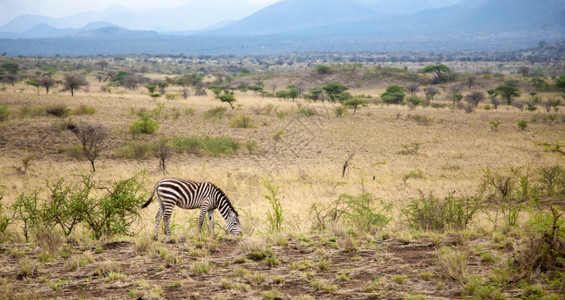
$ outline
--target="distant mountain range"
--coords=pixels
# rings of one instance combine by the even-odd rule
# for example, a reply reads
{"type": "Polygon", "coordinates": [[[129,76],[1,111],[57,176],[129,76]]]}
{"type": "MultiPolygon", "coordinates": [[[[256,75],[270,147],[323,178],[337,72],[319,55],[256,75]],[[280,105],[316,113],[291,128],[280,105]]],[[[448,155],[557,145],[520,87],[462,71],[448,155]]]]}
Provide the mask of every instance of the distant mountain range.
{"type": "Polygon", "coordinates": [[[114,6],[100,12],[85,12],[66,17],[56,18],[38,15],[26,15],[20,16],[1,26],[0,27],[0,37],[6,37],[5,33],[10,33],[14,36],[24,33],[34,36],[29,30],[42,23],[58,29],[68,29],[79,30],[90,23],[106,22],[116,26],[133,30],[157,31],[162,32],[185,31],[205,28],[221,22],[234,21],[250,15],[266,5],[256,4],[243,0],[193,0],[188,3],[178,7],[147,10],[135,10],[120,6],[114,6]]]}
{"type": "MultiPolygon", "coordinates": [[[[392,33],[405,35],[418,34],[465,33],[476,32],[493,34],[523,31],[544,33],[547,29],[557,34],[559,30],[565,36],[565,18],[560,18],[565,12],[565,0],[464,0],[453,6],[448,7],[424,9],[409,15],[390,14],[390,10],[379,12],[372,9],[383,2],[375,2],[370,5],[361,2],[334,0],[288,0],[276,3],[230,25],[204,34],[233,35],[296,34],[303,35],[370,35],[375,34],[384,35],[392,33]]],[[[397,0],[389,2],[398,5],[423,8],[430,7],[424,1],[412,0],[397,0]]]]}
{"type": "Polygon", "coordinates": [[[409,50],[430,51],[447,50],[451,51],[510,50],[534,46],[541,40],[551,42],[565,39],[565,0],[350,0],[282,0],[264,8],[241,0],[194,0],[183,6],[170,9],[166,8],[149,11],[131,11],[121,7],[114,7],[98,13],[83,13],[63,18],[53,18],[42,16],[21,16],[0,27],[0,52],[29,55],[64,53],[71,55],[107,53],[189,53],[196,50],[198,54],[214,53],[259,54],[274,51],[350,51],[409,50]],[[17,39],[34,39],[33,45],[42,45],[39,49],[25,46],[26,41],[17,39]],[[61,48],[63,44],[80,46],[80,50],[61,48]],[[91,40],[114,40],[104,45],[91,40]],[[87,42],[96,46],[86,49],[87,42]],[[155,46],[157,40],[160,47],[155,46]]]}

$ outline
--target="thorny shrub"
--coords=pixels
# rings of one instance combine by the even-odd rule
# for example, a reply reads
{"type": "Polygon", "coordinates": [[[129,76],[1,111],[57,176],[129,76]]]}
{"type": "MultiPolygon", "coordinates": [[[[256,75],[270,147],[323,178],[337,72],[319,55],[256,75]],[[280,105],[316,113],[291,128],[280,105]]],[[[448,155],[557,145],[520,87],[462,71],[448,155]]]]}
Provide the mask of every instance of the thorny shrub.
{"type": "Polygon", "coordinates": [[[543,210],[533,213],[526,225],[526,236],[523,238],[521,247],[515,256],[515,268],[519,271],[514,274],[520,279],[529,279],[541,272],[565,272],[565,221],[563,218],[563,214],[557,206],[551,207],[550,212],[543,210]]]}
{"type": "Polygon", "coordinates": [[[451,229],[458,230],[466,228],[482,205],[483,197],[483,192],[479,191],[474,197],[467,197],[455,198],[453,192],[443,199],[435,197],[431,192],[427,197],[422,191],[419,191],[419,199],[412,200],[402,211],[410,228],[443,231],[451,229]]]}
{"type": "Polygon", "coordinates": [[[67,236],[71,235],[74,230],[81,225],[90,230],[96,239],[117,234],[130,234],[129,227],[140,218],[139,207],[143,199],[140,194],[142,186],[140,179],[142,172],[128,179],[115,182],[110,188],[106,188],[106,193],[102,195],[96,195],[97,187],[94,182],[92,176],[77,176],[76,180],[66,183],[66,179],[62,178],[54,184],[47,183],[49,193],[47,199],[41,199],[37,190],[29,194],[22,193],[12,206],[16,219],[20,221],[26,241],[34,234],[41,232],[48,228],[58,227],[67,236]]]}
{"type": "Polygon", "coordinates": [[[335,201],[326,207],[322,207],[315,203],[311,206],[310,211],[313,220],[312,231],[323,231],[328,229],[329,225],[341,222],[354,228],[362,232],[373,232],[387,225],[391,219],[390,215],[392,204],[388,204],[381,200],[376,198],[370,192],[356,195],[343,194],[335,201]]]}

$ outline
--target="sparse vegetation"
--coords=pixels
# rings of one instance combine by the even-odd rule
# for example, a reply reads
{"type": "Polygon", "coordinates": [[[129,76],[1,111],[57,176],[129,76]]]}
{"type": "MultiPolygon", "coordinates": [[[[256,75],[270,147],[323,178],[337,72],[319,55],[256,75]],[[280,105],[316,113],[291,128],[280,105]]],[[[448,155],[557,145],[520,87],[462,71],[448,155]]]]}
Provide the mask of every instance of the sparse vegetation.
{"type": "Polygon", "coordinates": [[[565,172],[562,165],[563,109],[559,59],[547,65],[531,52],[531,61],[474,61],[473,54],[385,54],[356,53],[233,57],[131,55],[120,57],[0,57],[0,149],[0,263],[0,298],[203,298],[212,291],[217,298],[391,298],[426,299],[462,297],[481,299],[524,298],[563,299],[563,217],[561,205],[565,192],[565,172]],[[219,231],[215,240],[196,234],[197,211],[175,210],[172,216],[172,237],[153,241],[154,215],[137,211],[151,188],[148,184],[165,175],[212,182],[221,187],[239,212],[243,236],[230,236],[217,212],[213,217],[219,231]],[[79,161],[89,158],[77,134],[104,123],[105,138],[90,166],[79,161]],[[58,92],[68,69],[83,75],[90,85],[74,95],[58,92]],[[440,74],[419,72],[433,61],[442,61],[451,71],[440,74]],[[205,92],[234,96],[229,109],[205,92]],[[54,80],[43,95],[36,96],[43,77],[54,80]],[[2,67],[4,62],[19,62],[17,76],[2,67]],[[501,86],[514,87],[509,101],[501,86]],[[527,122],[523,133],[517,125],[521,121],[527,122]]]}

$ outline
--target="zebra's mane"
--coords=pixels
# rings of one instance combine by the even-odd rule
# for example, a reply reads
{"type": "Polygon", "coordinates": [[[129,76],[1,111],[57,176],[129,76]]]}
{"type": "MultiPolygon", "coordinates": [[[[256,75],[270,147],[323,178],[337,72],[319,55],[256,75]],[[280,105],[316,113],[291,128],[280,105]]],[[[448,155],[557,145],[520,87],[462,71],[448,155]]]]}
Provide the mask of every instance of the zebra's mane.
{"type": "Polygon", "coordinates": [[[230,201],[226,194],[223,191],[223,190],[218,187],[214,184],[210,182],[209,182],[219,193],[220,197],[224,197],[225,198],[229,208],[234,212],[236,216],[239,216],[238,213],[233,206],[230,201]]]}

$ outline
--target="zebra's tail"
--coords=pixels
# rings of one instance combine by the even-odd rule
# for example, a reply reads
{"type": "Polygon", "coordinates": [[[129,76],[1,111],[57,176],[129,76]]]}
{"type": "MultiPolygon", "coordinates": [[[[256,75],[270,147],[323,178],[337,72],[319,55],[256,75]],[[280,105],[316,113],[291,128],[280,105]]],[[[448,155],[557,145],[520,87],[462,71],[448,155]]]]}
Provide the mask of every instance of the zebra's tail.
{"type": "Polygon", "coordinates": [[[149,198],[141,207],[142,209],[148,206],[153,200],[154,195],[156,190],[157,190],[158,184],[154,187],[154,188],[149,198]]]}

